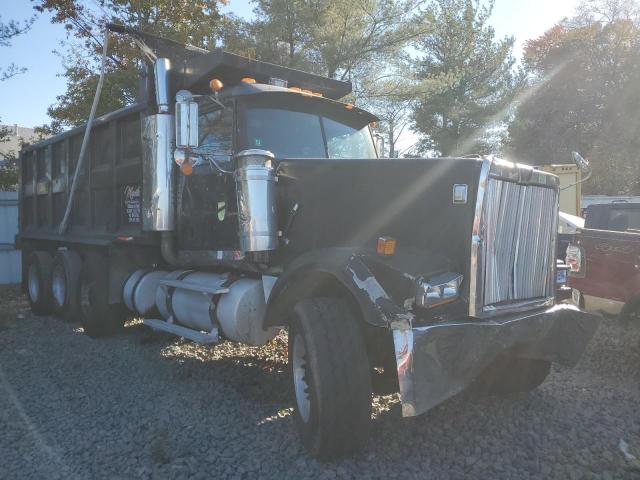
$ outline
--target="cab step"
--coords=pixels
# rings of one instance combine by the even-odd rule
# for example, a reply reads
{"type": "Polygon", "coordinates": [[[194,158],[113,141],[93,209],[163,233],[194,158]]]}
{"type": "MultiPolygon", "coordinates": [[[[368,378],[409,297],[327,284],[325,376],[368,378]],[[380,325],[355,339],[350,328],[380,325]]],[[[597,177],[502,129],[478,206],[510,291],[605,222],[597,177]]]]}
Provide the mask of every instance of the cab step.
{"type": "Polygon", "coordinates": [[[215,328],[209,333],[199,331],[187,328],[164,320],[154,319],[145,319],[143,323],[154,330],[166,332],[178,336],[183,337],[196,343],[203,344],[213,344],[218,342],[219,338],[217,328],[215,328]]]}

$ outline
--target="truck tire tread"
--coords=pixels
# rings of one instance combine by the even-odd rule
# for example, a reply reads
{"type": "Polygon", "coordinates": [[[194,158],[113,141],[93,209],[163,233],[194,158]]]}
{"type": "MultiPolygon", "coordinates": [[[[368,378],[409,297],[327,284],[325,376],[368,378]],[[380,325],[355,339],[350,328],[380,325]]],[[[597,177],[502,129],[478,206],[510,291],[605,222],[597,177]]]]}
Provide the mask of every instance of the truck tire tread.
{"type": "Polygon", "coordinates": [[[309,360],[311,381],[310,385],[312,402],[310,420],[306,423],[296,414],[296,421],[306,447],[312,455],[322,459],[329,459],[350,454],[364,447],[369,435],[371,411],[371,379],[365,342],[356,320],[344,301],[334,298],[313,298],[299,302],[294,309],[289,351],[291,356],[293,349],[291,344],[293,335],[300,333],[304,340],[309,360]]]}
{"type": "Polygon", "coordinates": [[[52,303],[51,282],[52,266],[53,260],[50,254],[45,251],[34,251],[28,257],[26,264],[26,272],[27,276],[26,283],[27,298],[32,311],[35,315],[48,315],[52,313],[53,301],[52,303]],[[31,281],[30,276],[30,270],[33,265],[36,270],[36,277],[38,292],[37,298],[32,298],[29,282],[31,281]]]}

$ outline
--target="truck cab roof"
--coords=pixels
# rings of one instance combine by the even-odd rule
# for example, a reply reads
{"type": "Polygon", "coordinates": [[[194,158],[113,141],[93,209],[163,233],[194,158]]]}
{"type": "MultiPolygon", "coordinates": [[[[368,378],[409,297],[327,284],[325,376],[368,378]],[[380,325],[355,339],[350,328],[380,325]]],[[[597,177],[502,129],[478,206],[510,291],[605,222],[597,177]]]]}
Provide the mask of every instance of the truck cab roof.
{"type": "Polygon", "coordinates": [[[338,107],[349,111],[350,117],[355,118],[363,125],[378,121],[378,117],[367,111],[359,108],[351,104],[342,102],[326,97],[303,92],[301,90],[267,84],[257,83],[248,83],[240,82],[240,83],[222,90],[221,94],[221,98],[237,97],[245,96],[258,95],[266,97],[279,97],[285,101],[281,104],[292,104],[306,101],[316,101],[329,107],[330,106],[338,107]]]}

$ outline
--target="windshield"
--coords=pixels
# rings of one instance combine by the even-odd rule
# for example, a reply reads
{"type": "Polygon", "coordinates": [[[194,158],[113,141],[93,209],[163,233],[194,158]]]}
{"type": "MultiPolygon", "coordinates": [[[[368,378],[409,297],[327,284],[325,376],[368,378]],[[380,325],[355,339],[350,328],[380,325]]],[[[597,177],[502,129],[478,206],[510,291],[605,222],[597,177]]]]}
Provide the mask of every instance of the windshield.
{"type": "Polygon", "coordinates": [[[327,117],[312,113],[271,108],[250,108],[247,112],[247,119],[246,138],[247,148],[257,148],[269,150],[278,158],[377,158],[369,127],[356,128],[327,117]]]}

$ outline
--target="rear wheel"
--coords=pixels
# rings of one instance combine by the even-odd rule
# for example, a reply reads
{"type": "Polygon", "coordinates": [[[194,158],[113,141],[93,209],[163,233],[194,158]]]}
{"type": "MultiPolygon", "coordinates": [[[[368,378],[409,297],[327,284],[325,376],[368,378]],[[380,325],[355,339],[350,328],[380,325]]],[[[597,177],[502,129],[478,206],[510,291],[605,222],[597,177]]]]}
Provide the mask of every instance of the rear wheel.
{"type": "Polygon", "coordinates": [[[42,251],[36,251],[31,253],[28,257],[26,265],[26,287],[27,299],[34,314],[41,315],[46,315],[51,313],[52,309],[51,277],[52,271],[52,258],[49,253],[42,251]]]}
{"type": "Polygon", "coordinates": [[[497,394],[507,394],[521,392],[528,392],[533,390],[543,383],[550,372],[551,362],[546,360],[521,358],[508,356],[501,356],[496,359],[479,377],[476,381],[474,386],[476,390],[488,393],[497,394]]]}
{"type": "Polygon", "coordinates": [[[371,377],[365,343],[356,320],[346,304],[339,299],[329,298],[317,298],[302,301],[296,305],[291,320],[289,336],[289,362],[295,401],[295,421],[303,443],[311,455],[324,459],[328,459],[349,454],[364,447],[369,435],[371,411],[371,377]]]}
{"type": "Polygon", "coordinates": [[[126,318],[124,308],[121,304],[108,304],[108,267],[104,258],[98,254],[89,254],[85,261],[80,274],[79,297],[81,314],[81,323],[86,334],[92,337],[100,337],[115,333],[123,327],[126,318]]]}
{"type": "Polygon", "coordinates": [[[51,287],[54,313],[65,320],[79,320],[81,316],[79,297],[79,279],[82,266],[82,261],[79,255],[75,252],[66,250],[67,251],[59,251],[54,258],[52,270],[52,280],[51,287]]]}

